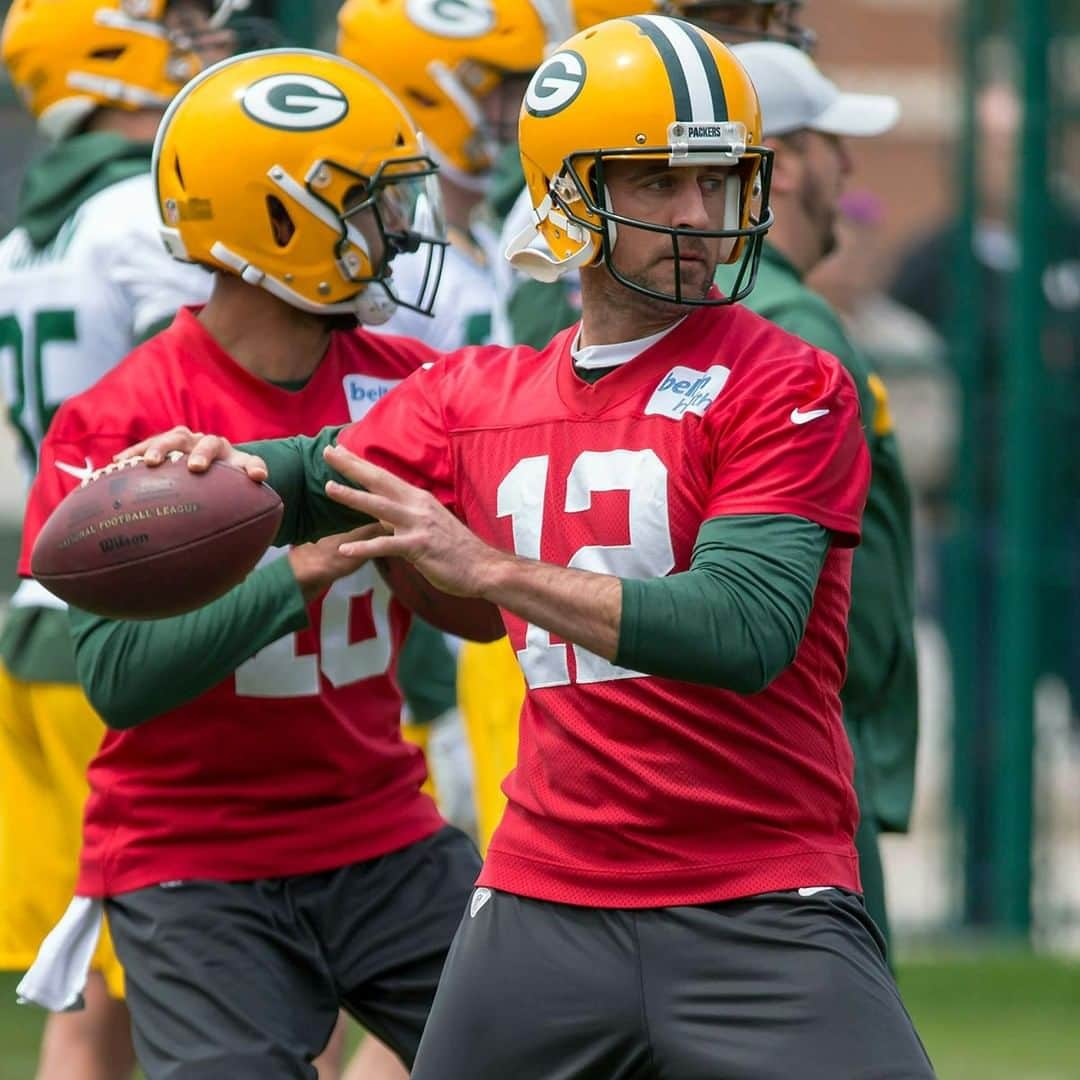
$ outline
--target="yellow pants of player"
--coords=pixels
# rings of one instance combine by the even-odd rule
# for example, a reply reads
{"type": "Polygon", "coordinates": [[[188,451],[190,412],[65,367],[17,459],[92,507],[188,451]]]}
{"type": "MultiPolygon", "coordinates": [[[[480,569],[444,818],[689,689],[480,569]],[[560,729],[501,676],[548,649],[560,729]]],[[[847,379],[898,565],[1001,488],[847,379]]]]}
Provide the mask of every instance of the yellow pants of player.
{"type": "Polygon", "coordinates": [[[523,677],[508,639],[504,638],[486,645],[467,641],[460,650],[458,676],[458,694],[466,734],[473,754],[474,783],[480,851],[485,854],[492,834],[502,815],[506,800],[501,789],[501,783],[516,764],[519,716],[525,692],[523,677]]]}
{"type": "MultiPolygon", "coordinates": [[[[81,846],[83,811],[88,792],[86,771],[106,729],[78,687],[64,684],[35,684],[18,681],[0,664],[0,970],[23,971],[30,966],[43,939],[62,916],[73,895],[81,846]]],[[[123,974],[105,925],[91,966],[104,974],[111,994],[123,997],[123,974]]]]}

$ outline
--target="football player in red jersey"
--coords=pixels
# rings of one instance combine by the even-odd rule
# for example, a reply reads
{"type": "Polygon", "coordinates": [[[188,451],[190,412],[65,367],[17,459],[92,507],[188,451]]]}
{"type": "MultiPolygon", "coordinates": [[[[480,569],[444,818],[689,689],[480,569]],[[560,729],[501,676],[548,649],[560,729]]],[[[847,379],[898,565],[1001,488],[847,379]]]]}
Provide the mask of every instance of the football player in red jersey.
{"type": "MultiPolygon", "coordinates": [[[[480,866],[472,841],[444,823],[426,793],[422,753],[402,740],[395,658],[410,621],[369,560],[339,554],[339,538],[277,552],[227,597],[187,617],[127,623],[71,612],[79,677],[110,730],[90,768],[77,898],[56,938],[62,962],[81,933],[95,933],[103,907],[125,969],[138,1058],[147,1077],[257,1079],[316,1076],[312,1061],[331,1035],[340,1003],[411,1065],[449,945],[480,866]]],[[[153,168],[164,237],[173,254],[215,269],[214,292],[204,308],[183,308],[170,328],[139,347],[93,388],[64,402],[49,430],[27,513],[22,570],[41,524],[67,491],[124,445],[177,419],[249,439],[306,432],[358,418],[435,354],[421,343],[353,330],[387,317],[398,302],[429,307],[442,248],[432,166],[404,109],[378,81],[347,62],[321,53],[278,50],[227,60],[190,82],[166,113],[155,144],[153,168]],[[398,296],[391,280],[390,257],[404,248],[431,258],[423,297],[398,296]]],[[[50,974],[46,949],[21,990],[39,1001],[50,974]]],[[[69,1005],[81,988],[76,977],[53,1007],[69,1005]]]]}
{"type": "Polygon", "coordinates": [[[760,114],[751,81],[721,43],[686,23],[654,15],[606,22],[568,40],[538,69],[524,100],[519,141],[538,228],[549,249],[519,248],[513,258],[538,278],[580,267],[584,317],[543,349],[465,349],[418,373],[360,422],[313,439],[261,442],[237,451],[224,439],[178,430],[131,448],[156,460],[172,448],[190,451],[193,470],[219,457],[276,486],[287,506],[284,536],[304,540],[376,520],[386,535],[341,545],[343,555],[402,555],[443,591],[498,603],[527,682],[517,766],[505,783],[508,804],[448,960],[412,1075],[419,1080],[648,1078],[933,1077],[932,1068],[901,1002],[859,895],[851,753],[840,720],[852,554],[870,473],[853,382],[836,360],[733,303],[750,286],[768,218],[769,152],[759,146],[760,114]],[[714,269],[726,261],[742,267],[730,298],[712,288],[714,269]]]}

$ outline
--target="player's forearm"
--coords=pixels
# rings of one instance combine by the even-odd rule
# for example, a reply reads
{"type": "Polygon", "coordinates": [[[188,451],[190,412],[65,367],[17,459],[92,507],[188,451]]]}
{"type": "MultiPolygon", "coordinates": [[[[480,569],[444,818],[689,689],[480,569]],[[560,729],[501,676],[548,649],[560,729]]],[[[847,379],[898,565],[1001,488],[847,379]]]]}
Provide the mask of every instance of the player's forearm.
{"type": "Polygon", "coordinates": [[[341,478],[324,462],[323,453],[326,447],[336,442],[341,427],[327,427],[314,437],[301,436],[245,443],[237,448],[263,458],[268,468],[268,484],[281,496],[284,506],[283,519],[274,543],[281,546],[311,542],[336,533],[345,532],[371,521],[369,517],[328,498],[325,491],[326,481],[341,478]]]}
{"type": "Polygon", "coordinates": [[[657,579],[633,580],[559,567],[500,553],[493,556],[483,597],[560,637],[622,666],[652,675],[724,687],[743,694],[762,691],[794,658],[805,630],[819,573],[830,544],[827,531],[813,522],[787,515],[753,515],[716,519],[702,525],[690,571],[657,579]]]}
{"type": "Polygon", "coordinates": [[[614,659],[618,647],[622,602],[621,580],[613,576],[565,568],[500,552],[493,561],[483,598],[556,635],[609,660],[614,659]]]}
{"type": "Polygon", "coordinates": [[[273,641],[307,626],[308,618],[304,601],[287,559],[283,557],[253,572],[244,583],[210,605],[188,614],[160,620],[140,621],[109,620],[70,608],[70,618],[78,676],[88,698],[107,725],[116,729],[131,728],[196,698],[231,675],[239,665],[273,641]]]}
{"type": "Polygon", "coordinates": [[[827,531],[815,523],[790,515],[752,515],[715,519],[702,525],[690,571],[654,580],[624,580],[617,664],[649,674],[721,687],[740,693],[755,693],[765,688],[794,659],[808,619],[819,574],[830,543],[827,531]]]}

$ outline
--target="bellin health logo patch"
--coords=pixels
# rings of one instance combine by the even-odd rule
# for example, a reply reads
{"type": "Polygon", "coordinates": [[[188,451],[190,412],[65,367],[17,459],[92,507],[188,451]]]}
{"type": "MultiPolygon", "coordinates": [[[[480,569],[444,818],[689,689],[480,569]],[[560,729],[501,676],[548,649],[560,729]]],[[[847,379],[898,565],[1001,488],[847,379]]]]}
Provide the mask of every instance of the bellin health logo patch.
{"type": "Polygon", "coordinates": [[[645,409],[645,415],[659,415],[681,421],[689,412],[701,418],[723,388],[730,374],[730,369],[721,365],[713,365],[705,372],[682,366],[676,366],[663,378],[652,395],[645,409]]]}

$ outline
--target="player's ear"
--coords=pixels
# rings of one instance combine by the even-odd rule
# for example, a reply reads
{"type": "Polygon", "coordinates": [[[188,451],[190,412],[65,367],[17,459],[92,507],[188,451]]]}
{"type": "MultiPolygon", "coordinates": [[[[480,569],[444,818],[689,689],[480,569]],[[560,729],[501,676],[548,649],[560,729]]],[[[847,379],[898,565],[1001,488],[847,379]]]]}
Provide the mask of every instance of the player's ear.
{"type": "Polygon", "coordinates": [[[800,189],[803,168],[803,157],[796,133],[791,136],[766,139],[763,143],[774,150],[774,155],[770,189],[772,195],[789,194],[800,189]]]}

